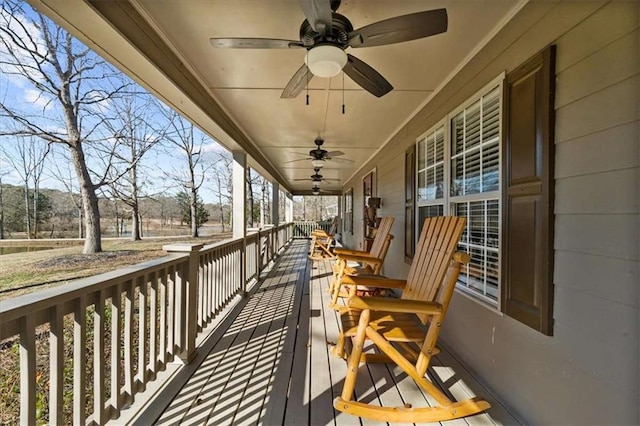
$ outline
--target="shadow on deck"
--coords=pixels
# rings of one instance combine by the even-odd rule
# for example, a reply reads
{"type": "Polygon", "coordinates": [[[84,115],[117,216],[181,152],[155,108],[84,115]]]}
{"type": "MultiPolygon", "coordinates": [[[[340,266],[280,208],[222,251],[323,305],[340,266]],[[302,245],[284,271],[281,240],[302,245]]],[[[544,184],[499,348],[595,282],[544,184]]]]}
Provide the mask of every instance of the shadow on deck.
{"type": "MultiPolygon", "coordinates": [[[[328,302],[327,288],[330,277],[331,264],[324,261],[310,262],[307,257],[308,241],[296,240],[283,254],[258,287],[254,288],[249,297],[242,300],[201,346],[194,362],[183,367],[170,384],[160,392],[136,420],[136,424],[188,425],[303,424],[369,424],[376,423],[334,411],[331,401],[341,393],[347,363],[330,354],[328,343],[336,341],[338,334],[338,316],[332,309],[324,309],[328,302]]],[[[388,364],[361,365],[356,392],[359,401],[392,406],[410,403],[414,406],[428,405],[433,402],[398,368],[388,364]]],[[[456,399],[466,398],[476,391],[493,405],[488,413],[443,423],[465,425],[517,424],[517,421],[445,350],[441,351],[430,370],[430,377],[456,399]]]]}

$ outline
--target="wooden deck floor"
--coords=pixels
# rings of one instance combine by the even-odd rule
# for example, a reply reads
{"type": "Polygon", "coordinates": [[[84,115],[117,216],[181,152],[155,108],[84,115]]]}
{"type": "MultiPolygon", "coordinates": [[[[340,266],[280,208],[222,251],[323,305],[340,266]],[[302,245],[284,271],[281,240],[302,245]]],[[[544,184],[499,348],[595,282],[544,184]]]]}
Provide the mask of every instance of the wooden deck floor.
{"type": "MultiPolygon", "coordinates": [[[[356,425],[374,423],[334,411],[332,401],[341,391],[347,363],[330,354],[327,342],[335,342],[338,334],[338,318],[333,310],[325,309],[329,298],[326,290],[330,276],[330,262],[307,260],[308,241],[298,240],[285,252],[259,288],[254,291],[234,320],[219,332],[217,340],[156,422],[163,425],[177,424],[188,425],[310,424],[315,425],[335,424],[356,425]]],[[[410,404],[423,406],[431,402],[399,368],[379,364],[361,366],[356,391],[359,400],[388,406],[410,404]]],[[[433,365],[431,377],[457,399],[465,398],[475,392],[487,398],[493,406],[488,413],[445,423],[459,425],[517,424],[516,420],[454,360],[444,349],[433,365]]]]}

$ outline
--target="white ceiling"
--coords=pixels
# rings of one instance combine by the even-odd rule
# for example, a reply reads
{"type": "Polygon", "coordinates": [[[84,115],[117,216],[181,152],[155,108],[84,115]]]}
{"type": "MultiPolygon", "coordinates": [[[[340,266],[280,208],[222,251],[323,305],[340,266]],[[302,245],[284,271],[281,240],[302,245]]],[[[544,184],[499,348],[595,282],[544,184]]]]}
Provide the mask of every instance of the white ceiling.
{"type": "MultiPolygon", "coordinates": [[[[209,44],[209,37],[260,37],[299,40],[299,28],[305,17],[296,0],[136,0],[131,3],[164,40],[185,65],[209,91],[210,95],[280,175],[294,192],[309,190],[312,182],[293,181],[308,177],[314,172],[309,161],[289,162],[303,157],[314,147],[313,140],[319,136],[325,139],[324,149],[344,151],[344,157],[355,161],[350,164],[328,163],[322,173],[325,177],[339,179],[336,183],[322,185],[325,189],[336,190],[374,154],[457,68],[523,2],[519,0],[343,0],[338,12],[349,18],[355,28],[400,15],[443,7],[447,9],[449,24],[447,33],[394,45],[346,50],[377,70],[394,86],[394,91],[378,99],[362,89],[345,76],[340,75],[331,79],[313,78],[309,85],[310,105],[305,105],[305,91],[295,99],[281,99],[280,94],[291,77],[304,61],[305,49],[266,50],[216,49],[209,44]],[[341,114],[343,96],[347,114],[341,114]]],[[[92,29],[95,25],[82,29],[83,36],[92,40],[92,29]]],[[[59,7],[60,2],[41,0],[52,8],[59,7]]],[[[109,55],[118,58],[118,51],[110,51],[109,55]]],[[[107,1],[99,7],[110,7],[107,1]]]]}

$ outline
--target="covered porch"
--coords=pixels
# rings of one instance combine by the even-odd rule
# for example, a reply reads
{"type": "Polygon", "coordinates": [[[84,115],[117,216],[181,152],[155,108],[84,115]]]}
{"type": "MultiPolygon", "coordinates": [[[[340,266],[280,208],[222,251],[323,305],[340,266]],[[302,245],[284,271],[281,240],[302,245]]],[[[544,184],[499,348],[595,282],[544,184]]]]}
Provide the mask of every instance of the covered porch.
{"type": "MultiPolygon", "coordinates": [[[[171,372],[171,382],[149,400],[145,394],[138,395],[141,401],[147,400],[146,404],[138,403],[123,412],[122,422],[193,425],[292,424],[381,424],[370,420],[361,419],[333,410],[333,399],[340,395],[346,371],[346,362],[330,353],[330,346],[338,336],[339,319],[336,312],[326,306],[331,302],[327,290],[331,274],[331,261],[311,261],[307,255],[308,239],[295,239],[283,252],[263,278],[214,330],[203,339],[192,362],[178,371],[171,372]]],[[[427,375],[454,399],[460,400],[479,395],[485,396],[492,406],[488,412],[460,420],[443,422],[447,424],[490,425],[519,423],[444,347],[427,375]]],[[[435,402],[396,366],[385,364],[364,364],[360,367],[357,391],[358,400],[376,405],[399,406],[410,404],[415,407],[431,406],[435,402]]]]}
{"type": "MultiPolygon", "coordinates": [[[[375,21],[446,6],[450,25],[447,34],[393,46],[358,50],[357,54],[394,82],[395,90],[378,99],[347,78],[315,79],[304,87],[311,97],[280,98],[292,73],[304,62],[303,53],[212,48],[211,37],[295,37],[305,15],[296,1],[255,2],[204,1],[77,1],[29,0],[34,5],[224,145],[234,155],[234,239],[213,246],[169,247],[170,257],[74,284],[61,293],[49,292],[5,304],[0,310],[0,338],[20,336],[21,422],[36,423],[36,342],[41,340],[40,324],[50,324],[51,375],[49,421],[63,422],[63,360],[62,329],[66,317],[74,324],[74,424],[103,424],[107,422],[222,424],[302,424],[361,423],[357,418],[338,414],[330,407],[344,376],[345,362],[329,355],[328,344],[337,338],[338,323],[334,312],[325,308],[329,263],[306,260],[306,240],[295,241],[290,206],[283,217],[274,211],[274,226],[256,232],[245,229],[245,179],[247,167],[253,167],[273,183],[274,207],[283,198],[320,193],[340,196],[341,233],[346,247],[364,249],[368,197],[381,199],[379,216],[393,216],[395,241],[384,263],[384,275],[406,277],[421,223],[428,216],[456,214],[475,222],[462,248],[475,256],[475,268],[457,288],[442,336],[445,344],[428,376],[457,400],[473,393],[487,398],[493,407],[487,413],[454,422],[460,424],[637,424],[639,420],[638,339],[640,236],[638,191],[640,114],[638,110],[640,9],[636,1],[503,0],[465,1],[344,2],[339,11],[363,27],[375,21]],[[315,138],[326,138],[325,151],[344,153],[343,163],[311,154],[315,138]],[[313,161],[323,162],[324,187],[310,189],[318,172],[313,161]],[[91,367],[82,355],[88,346],[95,348],[91,367]],[[113,358],[104,360],[105,343],[113,358]],[[105,313],[115,309],[117,321],[105,313]]],[[[357,398],[388,405],[431,403],[412,382],[390,366],[360,366],[357,398]]]]}

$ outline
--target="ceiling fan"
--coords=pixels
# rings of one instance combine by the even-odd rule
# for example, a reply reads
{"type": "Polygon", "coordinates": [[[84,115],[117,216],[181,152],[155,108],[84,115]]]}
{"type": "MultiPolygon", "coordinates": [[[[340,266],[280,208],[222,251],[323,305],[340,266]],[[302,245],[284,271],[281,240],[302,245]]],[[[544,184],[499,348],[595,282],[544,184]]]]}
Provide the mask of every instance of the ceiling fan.
{"type": "MultiPolygon", "coordinates": [[[[307,158],[298,159],[289,161],[287,163],[300,161],[304,161],[311,160],[312,166],[315,168],[320,168],[324,166],[324,162],[328,160],[333,161],[339,163],[353,163],[354,161],[349,159],[337,158],[336,157],[342,156],[345,154],[341,151],[329,151],[322,149],[322,147],[324,140],[320,138],[316,138],[314,141],[317,147],[314,149],[309,151],[307,158]]],[[[308,154],[296,153],[297,154],[306,156],[308,154]]]]}
{"type": "Polygon", "coordinates": [[[284,89],[281,98],[295,98],[309,82],[314,75],[320,77],[333,77],[343,71],[355,82],[364,89],[377,97],[382,97],[394,88],[383,76],[370,66],[345,51],[346,47],[359,48],[386,45],[418,39],[446,32],[448,25],[447,11],[443,8],[403,15],[370,24],[355,30],[348,18],[336,12],[341,2],[340,0],[298,0],[306,18],[300,26],[300,41],[281,39],[259,38],[210,38],[211,45],[218,48],[281,49],[307,49],[305,63],[297,70],[284,89]]]}
{"type": "Polygon", "coordinates": [[[331,192],[320,189],[317,185],[314,185],[311,190],[313,195],[319,195],[322,193],[329,193],[331,192]]]}
{"type": "Polygon", "coordinates": [[[324,178],[323,175],[319,174],[320,170],[321,169],[317,167],[313,169],[315,173],[308,178],[304,179],[294,179],[294,181],[313,181],[316,186],[322,182],[339,182],[339,179],[336,179],[324,178]]]}

